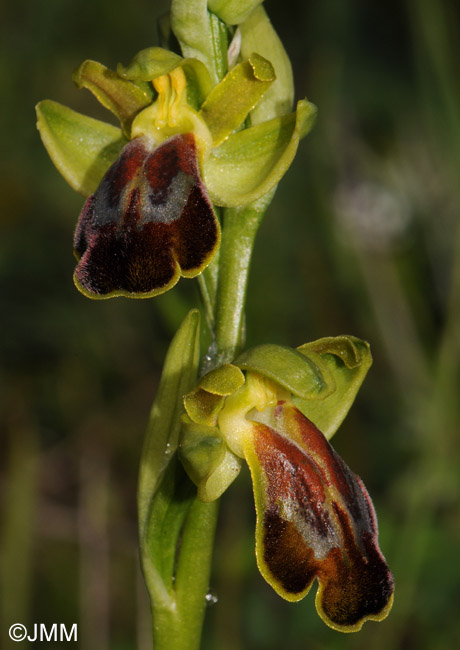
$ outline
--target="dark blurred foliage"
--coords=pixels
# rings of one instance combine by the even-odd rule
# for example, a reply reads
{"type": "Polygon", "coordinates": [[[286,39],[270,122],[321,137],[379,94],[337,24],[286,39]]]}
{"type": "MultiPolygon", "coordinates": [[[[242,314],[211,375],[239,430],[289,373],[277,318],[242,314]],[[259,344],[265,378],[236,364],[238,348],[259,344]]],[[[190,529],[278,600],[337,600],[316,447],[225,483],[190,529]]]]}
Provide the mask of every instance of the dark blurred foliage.
{"type": "MultiPolygon", "coordinates": [[[[306,96],[319,106],[318,123],[301,148],[262,225],[254,256],[247,306],[247,344],[274,342],[294,346],[322,336],[349,333],[369,340],[375,363],[334,445],[370,488],[379,516],[382,548],[396,575],[395,609],[383,624],[368,623],[360,634],[342,635],[326,628],[315,614],[313,593],[299,604],[287,604],[274,595],[258,574],[253,553],[254,512],[247,473],[224,496],[212,585],[219,600],[207,614],[204,650],[399,649],[453,650],[460,642],[459,488],[460,284],[458,170],[460,166],[460,5],[446,0],[281,2],[269,1],[265,4],[293,62],[298,97],[306,96]]],[[[34,104],[46,96],[102,119],[108,117],[89,94],[72,86],[71,73],[85,57],[113,66],[156,41],[155,20],[168,6],[167,2],[131,1],[19,0],[2,7],[0,51],[2,157],[0,161],[1,443],[1,573],[2,646],[12,622],[78,623],[81,650],[149,649],[149,618],[137,562],[135,499],[137,466],[143,433],[168,342],[187,309],[199,299],[195,282],[182,280],[172,292],[151,301],[88,301],[73,288],[72,231],[82,203],[53,168],[35,130],[34,104]]]]}

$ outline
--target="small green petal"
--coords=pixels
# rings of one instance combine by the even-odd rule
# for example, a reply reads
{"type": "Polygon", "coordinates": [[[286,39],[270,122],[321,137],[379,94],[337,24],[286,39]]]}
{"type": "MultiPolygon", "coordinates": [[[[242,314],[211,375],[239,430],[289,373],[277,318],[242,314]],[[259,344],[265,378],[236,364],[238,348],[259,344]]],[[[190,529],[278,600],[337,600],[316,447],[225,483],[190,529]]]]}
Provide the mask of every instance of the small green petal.
{"type": "Polygon", "coordinates": [[[307,401],[295,398],[294,401],[297,406],[323,433],[326,438],[330,439],[337,430],[348,412],[365,377],[372,363],[372,357],[368,343],[351,336],[340,336],[338,337],[327,337],[304,345],[298,348],[299,352],[319,364],[322,371],[329,372],[333,377],[335,389],[325,400],[319,403],[312,400],[307,401]]]}
{"type": "Polygon", "coordinates": [[[230,135],[225,142],[211,152],[204,162],[203,171],[203,179],[213,202],[218,206],[232,207],[247,204],[260,198],[276,185],[290,166],[297,150],[300,139],[312,128],[316,112],[315,106],[305,100],[300,100],[297,106],[297,112],[268,121],[230,135]]]}
{"type": "Polygon", "coordinates": [[[208,0],[208,4],[209,10],[216,14],[221,20],[229,25],[236,25],[242,23],[248,16],[263,0],[208,0]]]}
{"type": "Polygon", "coordinates": [[[225,402],[224,398],[232,394],[244,384],[245,379],[241,370],[235,366],[230,364],[224,364],[224,365],[212,371],[204,376],[200,381],[194,391],[184,396],[184,403],[187,414],[193,422],[209,426],[216,426],[218,416],[223,407],[225,402]]]}
{"type": "Polygon", "coordinates": [[[85,196],[94,193],[107,170],[118,157],[127,140],[123,136],[120,129],[104,122],[85,116],[51,100],[44,100],[37,105],[37,126],[44,145],[58,170],[73,189],[85,196]]]}
{"type": "Polygon", "coordinates": [[[233,394],[238,388],[244,384],[245,379],[241,369],[231,364],[225,364],[208,373],[200,380],[199,385],[200,388],[210,393],[221,396],[227,396],[233,394]]]}
{"type": "Polygon", "coordinates": [[[261,100],[250,113],[250,120],[253,125],[284,115],[292,110],[294,95],[294,84],[291,64],[286,52],[263,7],[259,5],[239,27],[242,36],[241,45],[241,57],[246,58],[254,52],[269,60],[275,69],[276,80],[261,100]]]}
{"type": "Polygon", "coordinates": [[[211,92],[205,101],[200,112],[205,120],[213,138],[213,146],[218,146],[236,129],[242,124],[250,110],[258,103],[275,79],[275,73],[270,62],[257,54],[252,54],[249,59],[235,66],[211,92]]]}
{"type": "Polygon", "coordinates": [[[303,399],[323,400],[326,396],[330,394],[331,388],[328,371],[324,372],[310,359],[297,351],[287,347],[269,344],[256,347],[244,352],[234,361],[235,365],[247,371],[255,372],[270,379],[284,388],[290,393],[303,399]]]}
{"type": "Polygon", "coordinates": [[[129,130],[132,120],[138,112],[150,104],[153,98],[153,90],[151,86],[142,82],[135,83],[121,78],[115,73],[96,61],[87,60],[80,65],[73,75],[73,80],[79,88],[86,88],[91,91],[102,105],[113,113],[121,122],[125,134],[129,136],[129,130]]]}
{"type": "Polygon", "coordinates": [[[217,418],[225,403],[225,398],[221,396],[213,394],[199,388],[196,388],[194,391],[184,396],[184,406],[187,414],[193,422],[201,425],[213,427],[217,424],[217,418]]]}

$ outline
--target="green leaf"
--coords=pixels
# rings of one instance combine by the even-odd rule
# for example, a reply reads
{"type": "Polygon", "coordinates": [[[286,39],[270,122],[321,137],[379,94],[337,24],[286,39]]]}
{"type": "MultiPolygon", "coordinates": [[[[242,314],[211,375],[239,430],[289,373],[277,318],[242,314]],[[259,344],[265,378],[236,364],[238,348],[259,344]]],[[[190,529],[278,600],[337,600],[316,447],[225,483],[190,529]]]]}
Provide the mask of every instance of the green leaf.
{"type": "Polygon", "coordinates": [[[153,587],[152,591],[158,600],[159,586],[164,585],[170,595],[172,591],[178,539],[196,494],[196,488],[184,471],[175,455],[168,464],[161,479],[152,501],[144,536],[140,541],[141,545],[144,574],[148,585],[153,587]]]}
{"type": "Polygon", "coordinates": [[[242,23],[247,17],[263,0],[208,0],[208,4],[209,10],[218,16],[221,20],[229,25],[236,25],[242,23]]]}
{"type": "Polygon", "coordinates": [[[117,74],[96,61],[87,60],[82,63],[73,75],[73,80],[79,88],[86,88],[91,91],[102,105],[113,113],[121,122],[124,132],[128,137],[131,123],[136,114],[151,103],[153,96],[153,89],[149,84],[142,82],[135,83],[126,79],[122,79],[117,74]]]}
{"type": "Polygon", "coordinates": [[[181,424],[180,416],[183,412],[183,396],[190,391],[195,381],[198,364],[199,352],[199,310],[192,310],[184,320],[170,345],[165,362],[157,394],[151,412],[141,459],[140,467],[138,497],[139,521],[141,540],[148,518],[149,509],[161,476],[177,447],[181,424]]]}
{"type": "Polygon", "coordinates": [[[203,179],[213,202],[220,206],[233,207],[244,205],[256,200],[265,194],[276,185],[292,163],[300,140],[313,127],[316,111],[314,105],[305,100],[300,100],[297,106],[297,112],[268,121],[230,135],[222,144],[211,152],[204,162],[203,171],[203,179]]]}
{"type": "Polygon", "coordinates": [[[255,106],[267,91],[275,79],[275,73],[270,62],[257,54],[252,54],[249,59],[235,66],[211,92],[206,99],[200,111],[212,135],[214,146],[218,146],[236,129],[242,124],[250,110],[255,106]]]}
{"type": "Polygon", "coordinates": [[[372,363],[372,359],[369,344],[357,338],[345,335],[337,337],[326,337],[299,347],[297,351],[318,363],[318,358],[322,372],[329,372],[333,379],[336,389],[324,400],[319,402],[295,398],[294,402],[298,407],[323,433],[326,438],[330,439],[337,430],[348,412],[365,377],[372,363]]]}
{"type": "Polygon", "coordinates": [[[250,113],[251,124],[254,125],[286,114],[292,110],[294,95],[294,87],[291,63],[287,54],[263,7],[259,5],[239,27],[241,34],[241,57],[246,58],[255,52],[270,61],[275,71],[276,79],[262,99],[250,113]]]}
{"type": "Polygon", "coordinates": [[[120,129],[104,122],[85,116],[51,100],[44,100],[37,105],[37,126],[44,144],[53,162],[58,170],[73,189],[85,196],[92,194],[97,188],[104,175],[110,166],[116,159],[127,142],[120,129]]]}
{"type": "Polygon", "coordinates": [[[297,351],[287,347],[271,344],[265,344],[248,350],[243,353],[234,361],[235,365],[245,370],[255,372],[274,381],[292,394],[306,400],[323,400],[330,392],[332,388],[330,378],[327,367],[324,372],[310,357],[304,355],[297,351]]]}

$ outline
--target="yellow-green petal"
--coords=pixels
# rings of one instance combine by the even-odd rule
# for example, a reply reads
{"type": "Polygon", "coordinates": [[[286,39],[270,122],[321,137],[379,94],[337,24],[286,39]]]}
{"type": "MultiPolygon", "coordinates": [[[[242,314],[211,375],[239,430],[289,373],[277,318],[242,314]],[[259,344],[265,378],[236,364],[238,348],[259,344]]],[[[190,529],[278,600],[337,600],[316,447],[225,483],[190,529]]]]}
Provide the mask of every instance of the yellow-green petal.
{"type": "Polygon", "coordinates": [[[224,364],[208,373],[202,377],[198,385],[202,389],[210,393],[221,396],[227,396],[232,394],[243,385],[245,380],[242,371],[236,365],[228,364],[224,364]]]}
{"type": "Polygon", "coordinates": [[[118,74],[96,61],[85,60],[73,74],[73,80],[79,88],[86,88],[91,91],[102,105],[109,110],[120,120],[125,134],[129,137],[129,130],[132,120],[138,112],[150,104],[153,98],[153,88],[149,84],[142,82],[135,82],[120,78],[118,74]]]}
{"type": "Polygon", "coordinates": [[[250,110],[254,108],[275,80],[275,73],[271,62],[257,54],[253,53],[247,60],[235,66],[211,92],[206,99],[201,109],[200,113],[205,120],[213,138],[213,146],[218,146],[235,130],[242,124],[250,110]]]}
{"type": "Polygon", "coordinates": [[[346,416],[367,373],[372,363],[372,359],[369,344],[355,337],[346,335],[335,337],[326,337],[299,347],[297,351],[318,363],[323,372],[329,372],[334,378],[335,390],[320,403],[312,400],[293,399],[297,406],[323,433],[326,438],[330,439],[335,433],[346,416]]]}
{"type": "Polygon", "coordinates": [[[245,380],[243,373],[239,368],[231,364],[224,364],[203,376],[196,387],[193,391],[184,396],[184,405],[189,418],[194,422],[202,425],[213,426],[217,425],[217,418],[225,403],[225,397],[231,395],[235,392],[244,384],[245,380]]]}
{"type": "Polygon", "coordinates": [[[218,416],[224,405],[225,401],[225,397],[210,393],[197,387],[194,391],[184,396],[184,406],[187,414],[193,422],[202,425],[211,427],[216,426],[218,416]]]}
{"type": "Polygon", "coordinates": [[[274,68],[276,76],[276,80],[261,100],[250,113],[250,120],[252,125],[284,115],[292,110],[294,98],[294,87],[291,63],[281,41],[273,27],[263,7],[259,5],[239,27],[241,34],[241,58],[247,58],[251,53],[255,52],[270,61],[274,68]]]}
{"type": "Polygon", "coordinates": [[[53,162],[58,170],[73,189],[85,196],[94,193],[107,170],[117,158],[127,141],[119,128],[98,120],[83,115],[51,100],[44,100],[37,105],[37,126],[44,144],[53,162]]]}
{"type": "Polygon", "coordinates": [[[213,150],[206,159],[203,166],[203,179],[213,202],[218,205],[226,207],[236,207],[256,200],[265,194],[276,185],[290,166],[297,150],[300,139],[312,128],[316,112],[314,105],[305,100],[298,101],[297,112],[262,123],[231,135],[218,147],[213,150]]]}

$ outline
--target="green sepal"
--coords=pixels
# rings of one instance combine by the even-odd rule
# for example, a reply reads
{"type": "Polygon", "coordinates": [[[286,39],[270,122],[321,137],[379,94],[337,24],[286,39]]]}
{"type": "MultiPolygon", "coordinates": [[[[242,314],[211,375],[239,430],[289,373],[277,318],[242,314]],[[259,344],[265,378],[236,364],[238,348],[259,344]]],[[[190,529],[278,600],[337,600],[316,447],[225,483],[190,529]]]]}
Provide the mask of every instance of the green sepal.
{"type": "Polygon", "coordinates": [[[263,7],[259,5],[239,27],[241,34],[241,56],[246,59],[253,51],[270,60],[275,70],[276,80],[261,100],[250,113],[250,120],[253,125],[284,115],[292,110],[294,98],[294,83],[291,63],[282,43],[271,23],[263,7]]]}
{"type": "Polygon", "coordinates": [[[218,416],[224,405],[225,397],[234,393],[238,388],[244,384],[244,376],[240,369],[233,365],[229,364],[225,364],[205,375],[200,381],[194,390],[184,396],[184,404],[186,412],[193,422],[212,427],[216,425],[218,416]]]}
{"type": "Polygon", "coordinates": [[[291,164],[297,150],[300,139],[312,128],[317,110],[314,105],[305,100],[298,101],[297,112],[268,121],[230,135],[224,142],[207,156],[203,166],[203,179],[212,201],[219,206],[234,207],[251,203],[270,191],[279,181],[291,164]]]}
{"type": "Polygon", "coordinates": [[[139,81],[148,82],[158,77],[169,73],[180,64],[183,59],[180,55],[163,48],[157,47],[149,47],[138,52],[127,66],[120,64],[117,67],[117,74],[122,78],[126,80],[139,81]]]}
{"type": "Polygon", "coordinates": [[[190,478],[197,486],[211,474],[219,463],[223,458],[225,453],[225,444],[217,428],[193,423],[187,416],[183,416],[182,433],[179,449],[179,457],[190,478]]]}
{"type": "Polygon", "coordinates": [[[254,10],[263,0],[208,0],[208,6],[209,10],[218,16],[221,20],[229,25],[236,25],[242,23],[254,10]]]}
{"type": "Polygon", "coordinates": [[[302,399],[294,398],[294,403],[322,432],[327,439],[331,438],[337,430],[348,412],[365,377],[372,363],[372,359],[369,344],[355,337],[343,335],[336,337],[326,337],[299,347],[298,352],[320,365],[321,371],[326,372],[333,378],[334,390],[323,401],[319,402],[302,399]]]}
{"type": "Polygon", "coordinates": [[[183,421],[181,442],[179,449],[179,456],[188,475],[198,488],[198,497],[201,501],[208,502],[216,500],[224,492],[237,476],[241,467],[241,461],[228,449],[217,428],[200,425],[190,421],[185,415],[183,421]]]}
{"type": "Polygon", "coordinates": [[[73,189],[85,196],[94,193],[107,170],[116,159],[127,142],[120,129],[104,122],[85,116],[51,100],[44,100],[37,105],[37,127],[44,145],[51,159],[58,170],[73,189]]]}
{"type": "Polygon", "coordinates": [[[129,138],[130,125],[136,114],[151,103],[153,99],[153,90],[152,86],[142,81],[136,82],[121,78],[118,74],[96,61],[85,60],[73,74],[73,79],[78,88],[86,88],[91,91],[102,105],[113,113],[119,120],[122,126],[124,134],[129,138]]]}
{"type": "Polygon", "coordinates": [[[275,73],[270,61],[253,52],[249,58],[231,69],[224,78],[211,92],[206,99],[201,109],[200,113],[205,120],[213,138],[213,146],[218,146],[235,130],[242,124],[250,110],[255,106],[271,86],[275,79],[275,73]]]}
{"type": "Polygon", "coordinates": [[[233,363],[245,371],[255,372],[275,382],[293,395],[306,400],[323,400],[334,388],[328,369],[319,367],[310,357],[302,354],[298,351],[290,348],[273,344],[265,344],[250,349],[241,354],[233,363]]]}
{"type": "Polygon", "coordinates": [[[199,109],[212,88],[210,76],[206,66],[199,60],[195,58],[184,58],[168,50],[157,47],[150,47],[139,52],[126,67],[118,63],[117,70],[118,75],[124,79],[136,81],[137,83],[151,81],[158,77],[169,73],[179,66],[183,68],[187,81],[187,101],[194,109],[199,109]]]}

